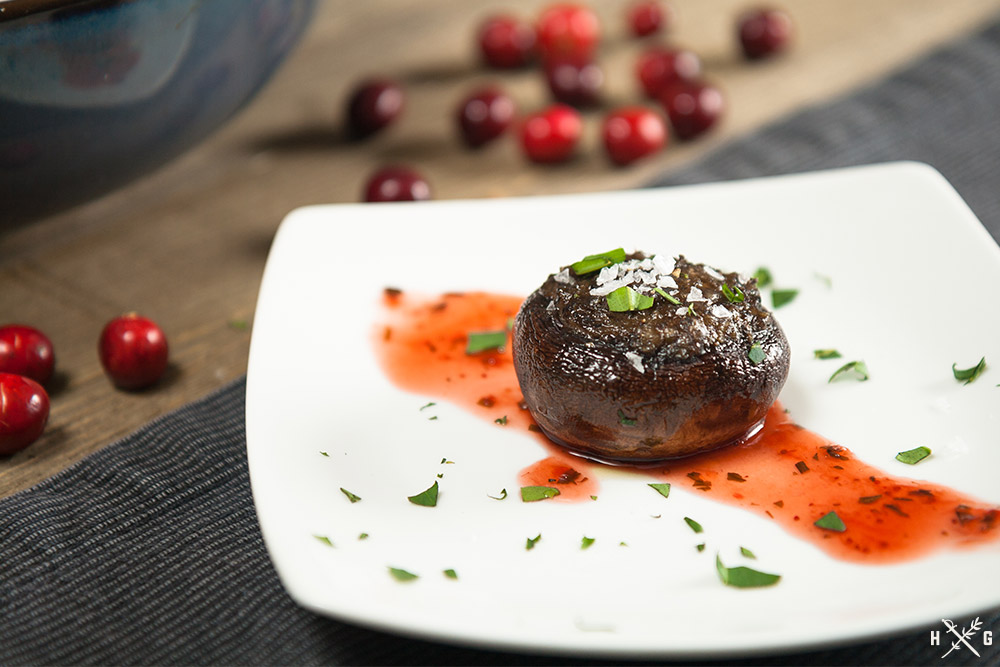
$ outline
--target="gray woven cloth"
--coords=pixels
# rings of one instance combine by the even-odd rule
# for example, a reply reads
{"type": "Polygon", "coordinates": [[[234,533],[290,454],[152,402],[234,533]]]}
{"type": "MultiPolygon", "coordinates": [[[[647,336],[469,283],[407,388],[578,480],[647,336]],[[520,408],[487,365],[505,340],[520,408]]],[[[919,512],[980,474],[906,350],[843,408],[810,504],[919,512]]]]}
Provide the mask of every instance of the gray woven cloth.
{"type": "MultiPolygon", "coordinates": [[[[244,410],[245,385],[242,380],[154,422],[34,488],[0,501],[0,664],[582,664],[583,660],[476,650],[397,637],[322,618],[298,608],[284,593],[264,550],[251,499],[245,453],[244,410]]],[[[922,160],[938,168],[955,185],[997,239],[1000,232],[1000,21],[864,90],[790,118],[726,146],[704,160],[660,180],[663,185],[731,179],[903,159],[922,160]]],[[[910,664],[983,665],[1000,663],[1000,636],[993,646],[979,646],[981,657],[957,650],[945,659],[929,641],[928,629],[870,643],[814,652],[746,660],[742,664],[883,665],[910,664]]],[[[1000,612],[983,613],[984,629],[1000,630],[1000,612]]]]}

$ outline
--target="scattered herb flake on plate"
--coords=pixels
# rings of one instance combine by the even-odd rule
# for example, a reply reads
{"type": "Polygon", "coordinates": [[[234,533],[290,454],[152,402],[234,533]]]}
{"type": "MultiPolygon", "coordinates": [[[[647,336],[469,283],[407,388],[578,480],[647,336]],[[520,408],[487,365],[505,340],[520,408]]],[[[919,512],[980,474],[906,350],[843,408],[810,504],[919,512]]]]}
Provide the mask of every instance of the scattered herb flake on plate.
{"type": "Polygon", "coordinates": [[[437,404],[434,402],[429,402],[419,408],[419,411],[423,411],[427,408],[435,406],[437,404]]]}
{"type": "Polygon", "coordinates": [[[906,464],[913,465],[926,458],[932,453],[930,449],[924,446],[920,446],[913,449],[897,453],[894,459],[906,464]]]}
{"type": "Polygon", "coordinates": [[[698,552],[702,552],[704,551],[706,547],[706,543],[702,542],[695,546],[698,552]]]}
{"type": "Polygon", "coordinates": [[[501,491],[499,496],[494,496],[487,494],[489,498],[496,500],[504,500],[507,496],[507,492],[505,487],[501,491]]]}
{"type": "Polygon", "coordinates": [[[953,374],[956,380],[965,382],[963,384],[969,384],[978,378],[986,368],[986,364],[985,357],[982,357],[980,361],[974,366],[970,368],[962,370],[957,368],[957,363],[953,364],[953,374]]]}
{"type": "Polygon", "coordinates": [[[696,521],[688,517],[684,517],[684,520],[691,529],[696,533],[703,533],[703,527],[696,521]]]}
{"type": "Polygon", "coordinates": [[[507,329],[497,331],[481,332],[472,332],[468,334],[468,341],[466,349],[466,354],[473,354],[484,351],[501,349],[506,345],[507,339],[507,329]]]}
{"type": "Polygon", "coordinates": [[[437,503],[439,489],[437,480],[432,485],[432,486],[420,493],[413,496],[409,496],[408,499],[411,503],[422,506],[431,507],[435,507],[437,503]]]}
{"type": "Polygon", "coordinates": [[[740,545],[740,551],[743,556],[752,559],[756,559],[755,554],[750,550],[740,545]]]}
{"type": "Polygon", "coordinates": [[[326,536],[317,535],[313,535],[314,538],[327,546],[332,547],[334,546],[331,540],[326,536]]]}
{"type": "Polygon", "coordinates": [[[444,576],[450,579],[457,580],[458,578],[457,572],[453,569],[449,568],[444,570],[443,571],[444,576]]]}
{"type": "Polygon", "coordinates": [[[716,565],[720,580],[726,585],[741,588],[754,588],[772,586],[782,579],[780,575],[766,573],[742,566],[729,568],[725,567],[717,553],[716,565]]]}
{"type": "Polygon", "coordinates": [[[368,539],[369,535],[367,532],[364,532],[360,533],[357,539],[359,540],[363,540],[368,539]]]}
{"type": "Polygon", "coordinates": [[[772,275],[768,268],[764,267],[760,267],[753,273],[752,277],[756,279],[758,288],[763,288],[771,284],[772,280],[773,280],[772,275]]]}
{"type": "Polygon", "coordinates": [[[328,452],[324,451],[320,451],[319,453],[323,456],[325,457],[329,457],[329,456],[328,452]]]}
{"type": "Polygon", "coordinates": [[[541,538],[541,534],[540,533],[533,538],[526,538],[525,550],[532,550],[541,538]]]}
{"type": "Polygon", "coordinates": [[[340,490],[349,500],[352,504],[362,500],[360,497],[342,487],[341,486],[340,490]]]}
{"type": "Polygon", "coordinates": [[[508,418],[505,414],[503,417],[495,419],[494,422],[495,423],[502,426],[506,426],[508,423],[508,418]]]}
{"type": "Polygon", "coordinates": [[[800,290],[794,289],[786,289],[780,290],[776,289],[772,291],[772,306],[776,309],[784,306],[793,301],[800,290]]]}
{"type": "Polygon", "coordinates": [[[814,525],[822,529],[837,532],[844,532],[847,528],[835,511],[831,511],[813,523],[814,525]]]}
{"type": "Polygon", "coordinates": [[[521,497],[523,502],[532,502],[544,500],[560,495],[559,489],[553,487],[539,486],[527,486],[521,488],[521,497]]]}
{"type": "Polygon", "coordinates": [[[864,361],[859,360],[849,362],[840,367],[833,373],[828,381],[830,383],[844,379],[852,379],[860,382],[869,380],[870,377],[868,369],[864,361]]]}
{"type": "Polygon", "coordinates": [[[398,581],[403,582],[413,581],[420,576],[400,568],[390,567],[388,569],[392,577],[398,581]]]}
{"type": "Polygon", "coordinates": [[[581,542],[581,550],[588,549],[596,540],[596,538],[586,537],[588,536],[583,536],[581,542]]]}
{"type": "Polygon", "coordinates": [[[818,349],[814,350],[814,358],[817,359],[824,360],[840,358],[842,357],[841,353],[835,349],[830,348],[826,349],[818,349]]]}
{"type": "Polygon", "coordinates": [[[648,486],[656,491],[665,498],[669,497],[671,486],[669,483],[649,483],[648,486]]]}

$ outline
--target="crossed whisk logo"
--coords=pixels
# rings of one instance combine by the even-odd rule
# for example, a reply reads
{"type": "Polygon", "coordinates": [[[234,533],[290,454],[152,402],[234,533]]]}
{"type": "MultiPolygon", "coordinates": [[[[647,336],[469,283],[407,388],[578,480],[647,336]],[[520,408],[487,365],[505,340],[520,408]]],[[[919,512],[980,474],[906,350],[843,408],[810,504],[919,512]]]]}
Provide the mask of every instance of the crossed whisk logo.
{"type": "MultiPolygon", "coordinates": [[[[953,652],[966,648],[976,656],[981,657],[973,644],[980,643],[984,646],[992,646],[993,634],[990,630],[984,631],[977,640],[976,636],[983,625],[979,617],[976,617],[966,629],[965,625],[960,628],[949,619],[941,619],[947,631],[950,635],[945,637],[952,641],[950,648],[940,657],[944,658],[953,652]]],[[[941,630],[931,631],[931,646],[941,646],[941,630]]]]}

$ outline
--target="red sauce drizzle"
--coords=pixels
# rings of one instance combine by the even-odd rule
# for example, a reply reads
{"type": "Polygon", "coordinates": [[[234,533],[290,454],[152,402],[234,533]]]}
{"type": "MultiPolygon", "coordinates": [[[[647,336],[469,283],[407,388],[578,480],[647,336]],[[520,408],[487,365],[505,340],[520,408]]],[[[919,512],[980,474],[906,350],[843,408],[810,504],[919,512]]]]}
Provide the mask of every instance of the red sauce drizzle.
{"type": "MultiPolygon", "coordinates": [[[[873,564],[913,559],[946,546],[963,547],[1000,539],[1000,512],[997,508],[945,487],[893,476],[856,459],[853,453],[794,423],[777,402],[770,410],[760,434],[744,444],[670,462],[655,468],[635,468],[636,473],[669,481],[673,485],[751,511],[780,523],[789,533],[813,543],[833,557],[873,564]],[[847,528],[836,533],[813,524],[832,510],[847,528]]],[[[383,300],[385,316],[376,333],[376,350],[386,374],[399,388],[447,400],[503,428],[532,431],[548,448],[552,455],[523,469],[518,477],[521,486],[550,486],[560,489],[560,495],[544,502],[585,500],[597,494],[598,486],[592,471],[597,464],[573,456],[549,442],[539,432],[522,401],[509,348],[466,355],[468,332],[501,330],[516,313],[522,298],[482,293],[447,294],[434,298],[414,296],[395,290],[386,290],[383,300]]]]}

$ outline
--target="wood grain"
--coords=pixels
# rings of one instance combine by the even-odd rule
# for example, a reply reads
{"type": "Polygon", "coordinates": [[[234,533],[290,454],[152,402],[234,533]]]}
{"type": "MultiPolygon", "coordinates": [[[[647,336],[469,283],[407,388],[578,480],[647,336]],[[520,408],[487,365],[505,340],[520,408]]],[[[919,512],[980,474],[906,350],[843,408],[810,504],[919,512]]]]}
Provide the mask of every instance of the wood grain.
{"type": "MultiPolygon", "coordinates": [[[[733,37],[733,18],[746,3],[733,0],[675,0],[678,22],[668,40],[701,53],[709,75],[724,88],[731,111],[718,131],[706,139],[671,147],[656,159],[625,169],[612,168],[596,145],[600,111],[586,115],[587,137],[581,156],[570,164],[548,169],[526,164],[511,137],[477,153],[460,148],[451,123],[454,105],[475,84],[493,80],[509,90],[523,110],[539,107],[548,99],[538,72],[493,73],[478,66],[473,43],[474,28],[486,15],[503,10],[531,17],[544,4],[536,2],[472,3],[455,0],[382,0],[376,3],[320,2],[313,25],[286,65],[251,105],[203,144],[151,175],[101,199],[6,233],[0,240],[0,321],[29,323],[47,332],[56,346],[58,375],[52,390],[52,413],[45,436],[23,452],[0,460],[0,497],[42,480],[148,422],[243,375],[246,365],[254,302],[270,242],[281,219],[294,208],[308,204],[356,201],[367,174],[388,161],[415,164],[428,176],[437,198],[475,198],[617,189],[640,185],[656,174],[689,162],[726,140],[808,106],[818,104],[870,82],[997,14],[1000,0],[788,0],[782,3],[795,18],[798,34],[793,52],[778,61],[749,65],[739,60],[733,37]],[[133,309],[158,321],[169,336],[172,362],[167,377],[151,390],[135,393],[116,391],[102,374],[96,354],[97,337],[108,318],[133,309]],[[350,87],[361,77],[377,73],[399,78],[407,92],[407,110],[400,122],[368,143],[348,145],[341,140],[341,107],[350,87]]],[[[648,43],[626,39],[621,18],[625,2],[595,2],[606,31],[601,57],[608,79],[608,106],[640,100],[632,69],[636,56],[648,43]]]]}

